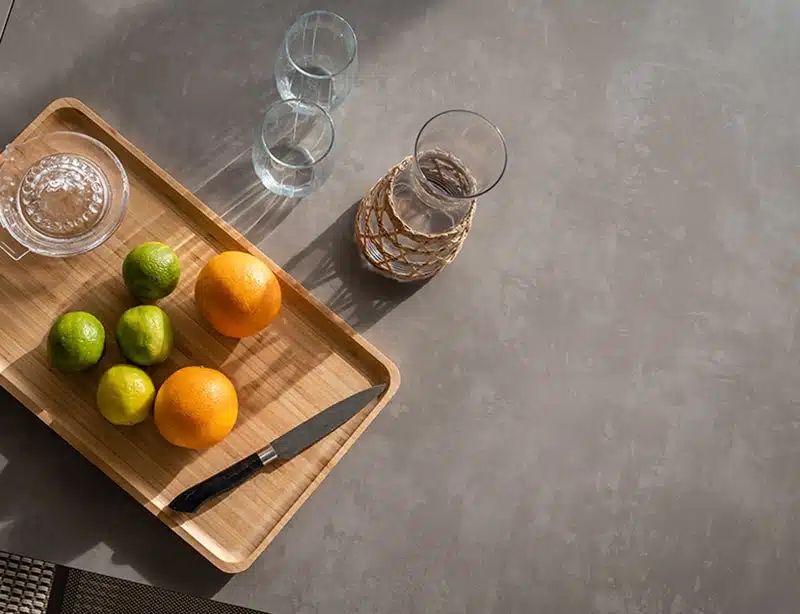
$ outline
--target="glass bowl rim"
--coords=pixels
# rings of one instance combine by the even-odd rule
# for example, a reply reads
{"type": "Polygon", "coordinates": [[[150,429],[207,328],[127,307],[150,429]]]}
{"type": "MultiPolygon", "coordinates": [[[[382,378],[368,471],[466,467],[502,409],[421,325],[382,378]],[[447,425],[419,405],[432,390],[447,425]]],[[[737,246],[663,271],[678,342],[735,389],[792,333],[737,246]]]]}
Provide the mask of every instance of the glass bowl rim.
{"type": "MultiPolygon", "coordinates": [[[[75,248],[60,249],[60,245],[67,246],[68,241],[54,239],[53,244],[46,246],[32,246],[26,238],[19,236],[13,224],[8,224],[5,216],[4,209],[0,206],[0,227],[5,229],[14,239],[18,243],[35,254],[48,257],[68,257],[80,255],[96,249],[113,235],[119,228],[123,222],[129,201],[130,189],[127,172],[116,154],[106,145],[97,139],[81,132],[66,130],[57,130],[33,136],[30,140],[56,135],[84,139],[103,152],[118,170],[121,183],[121,193],[119,199],[119,210],[112,224],[97,235],[91,242],[75,248]]],[[[1,154],[8,155],[8,148],[20,148],[24,143],[11,142],[1,154]]]]}

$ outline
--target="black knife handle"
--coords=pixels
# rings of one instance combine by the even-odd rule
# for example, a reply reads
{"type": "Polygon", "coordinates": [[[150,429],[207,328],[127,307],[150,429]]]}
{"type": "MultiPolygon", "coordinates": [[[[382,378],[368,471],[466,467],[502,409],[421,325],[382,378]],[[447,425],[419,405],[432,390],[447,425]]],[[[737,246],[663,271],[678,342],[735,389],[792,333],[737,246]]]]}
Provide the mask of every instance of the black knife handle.
{"type": "Polygon", "coordinates": [[[249,456],[188,489],[176,497],[168,506],[175,511],[189,513],[195,512],[202,504],[222,493],[229,491],[247,480],[264,467],[263,463],[257,452],[249,456]]]}

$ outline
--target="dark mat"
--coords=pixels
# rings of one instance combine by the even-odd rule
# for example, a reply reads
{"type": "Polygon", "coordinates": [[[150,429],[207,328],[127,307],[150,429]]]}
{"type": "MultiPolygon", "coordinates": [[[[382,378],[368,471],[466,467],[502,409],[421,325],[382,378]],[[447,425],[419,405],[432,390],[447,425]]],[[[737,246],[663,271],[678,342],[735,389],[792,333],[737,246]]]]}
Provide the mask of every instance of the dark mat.
{"type": "Polygon", "coordinates": [[[172,591],[62,566],[0,551],[0,614],[265,614],[251,609],[225,604],[172,591]]]}

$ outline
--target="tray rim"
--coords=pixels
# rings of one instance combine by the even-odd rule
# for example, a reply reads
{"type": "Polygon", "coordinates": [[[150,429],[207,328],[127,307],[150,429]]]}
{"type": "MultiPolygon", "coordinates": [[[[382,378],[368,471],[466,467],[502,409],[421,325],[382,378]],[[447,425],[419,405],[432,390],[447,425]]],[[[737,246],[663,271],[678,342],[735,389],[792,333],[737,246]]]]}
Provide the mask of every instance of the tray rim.
{"type": "MultiPolygon", "coordinates": [[[[264,538],[246,557],[231,562],[215,555],[178,522],[179,516],[166,510],[159,510],[110,466],[92,449],[73,436],[70,430],[54,420],[46,409],[34,409],[32,400],[5,376],[5,369],[0,374],[0,385],[74,449],[83,456],[217,568],[231,574],[243,571],[252,565],[365,431],[398,390],[400,385],[400,371],[394,363],[339,316],[315,297],[296,280],[262,252],[243,235],[214,212],[191,192],[128,140],[84,103],[74,97],[62,97],[53,101],[30,122],[9,144],[29,139],[50,116],[61,110],[68,109],[75,110],[100,129],[111,140],[124,149],[196,210],[205,225],[213,227],[226,239],[265,262],[284,285],[288,286],[305,300],[303,315],[311,314],[327,320],[374,360],[382,370],[387,388],[367,415],[264,538]]],[[[178,214],[185,218],[187,214],[173,203],[173,207],[178,214]]],[[[221,243],[221,238],[215,235],[215,239],[221,243]]]]}

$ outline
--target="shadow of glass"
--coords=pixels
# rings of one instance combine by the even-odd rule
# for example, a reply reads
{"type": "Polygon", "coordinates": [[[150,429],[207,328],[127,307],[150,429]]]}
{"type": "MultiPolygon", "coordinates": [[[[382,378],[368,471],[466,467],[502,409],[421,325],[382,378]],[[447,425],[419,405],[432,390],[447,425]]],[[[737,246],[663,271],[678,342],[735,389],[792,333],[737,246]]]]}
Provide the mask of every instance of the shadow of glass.
{"type": "Polygon", "coordinates": [[[272,233],[288,216],[302,199],[278,195],[271,192],[264,187],[254,172],[249,148],[240,154],[196,190],[195,195],[217,213],[229,224],[235,227],[252,242],[257,244],[272,233]]]}
{"type": "Polygon", "coordinates": [[[358,202],[348,208],[339,218],[311,243],[286,262],[284,269],[360,333],[366,331],[384,316],[423,287],[427,282],[402,283],[383,277],[369,269],[362,259],[354,240],[354,221],[358,202]]]}
{"type": "MultiPolygon", "coordinates": [[[[66,92],[81,99],[192,191],[250,145],[266,108],[279,97],[274,80],[274,58],[287,28],[303,13],[320,7],[310,0],[273,1],[245,0],[236,3],[235,10],[217,0],[175,0],[168,3],[149,0],[127,0],[94,11],[90,2],[18,3],[3,44],[10,52],[0,59],[0,72],[9,74],[8,83],[20,83],[8,92],[0,125],[0,141],[9,142],[45,105],[66,92]],[[63,33],[91,31],[91,36],[65,37],[63,33]],[[37,45],[37,54],[28,52],[28,45],[37,45]]],[[[379,0],[331,0],[324,8],[343,16],[357,32],[359,57],[366,62],[440,0],[412,0],[402,3],[379,0]]]]}

